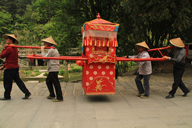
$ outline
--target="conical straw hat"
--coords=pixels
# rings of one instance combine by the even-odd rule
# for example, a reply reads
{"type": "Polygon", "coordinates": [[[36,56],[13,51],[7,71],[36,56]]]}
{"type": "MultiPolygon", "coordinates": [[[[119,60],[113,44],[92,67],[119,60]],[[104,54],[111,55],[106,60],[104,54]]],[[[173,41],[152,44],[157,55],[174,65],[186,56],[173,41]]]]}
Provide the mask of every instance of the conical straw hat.
{"type": "Polygon", "coordinates": [[[53,39],[51,36],[49,37],[41,40],[41,41],[49,43],[54,45],[58,45],[57,44],[53,39]]]}
{"type": "Polygon", "coordinates": [[[4,39],[8,39],[6,38],[11,37],[15,39],[15,44],[18,44],[19,43],[17,39],[14,34],[5,34],[3,35],[4,39]]]}
{"type": "Polygon", "coordinates": [[[182,48],[186,46],[185,45],[181,39],[180,36],[179,38],[175,38],[170,40],[170,43],[175,46],[178,47],[182,48]]]}
{"type": "Polygon", "coordinates": [[[149,49],[148,50],[150,49],[146,43],[145,41],[143,42],[141,42],[134,45],[139,46],[149,49]]]}

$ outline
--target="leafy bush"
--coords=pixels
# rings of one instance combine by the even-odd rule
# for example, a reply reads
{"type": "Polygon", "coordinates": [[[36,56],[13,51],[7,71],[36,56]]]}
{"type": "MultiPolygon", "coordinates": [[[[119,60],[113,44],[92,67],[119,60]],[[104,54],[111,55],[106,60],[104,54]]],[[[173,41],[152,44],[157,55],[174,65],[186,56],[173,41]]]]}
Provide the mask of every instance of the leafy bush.
{"type": "Polygon", "coordinates": [[[39,70],[34,70],[34,72],[39,72],[39,70]]]}
{"type": "Polygon", "coordinates": [[[63,60],[59,60],[60,64],[63,64],[63,60]]]}
{"type": "Polygon", "coordinates": [[[74,65],[73,65],[71,66],[70,67],[70,68],[74,68],[74,65]]]}
{"type": "Polygon", "coordinates": [[[132,66],[135,66],[140,65],[138,63],[134,62],[132,62],[132,66]]]}
{"type": "Polygon", "coordinates": [[[78,68],[74,68],[70,70],[69,69],[69,73],[74,72],[82,72],[82,67],[76,67],[78,68]]]}
{"type": "Polygon", "coordinates": [[[27,75],[32,73],[32,71],[25,71],[25,75],[26,73],[27,75]]]}
{"type": "Polygon", "coordinates": [[[42,75],[47,76],[48,74],[48,72],[46,72],[42,75]]]}
{"type": "Polygon", "coordinates": [[[62,69],[59,71],[59,75],[64,75],[64,69],[62,69]]]}
{"type": "Polygon", "coordinates": [[[36,76],[40,75],[42,73],[40,72],[36,72],[36,76]]]}

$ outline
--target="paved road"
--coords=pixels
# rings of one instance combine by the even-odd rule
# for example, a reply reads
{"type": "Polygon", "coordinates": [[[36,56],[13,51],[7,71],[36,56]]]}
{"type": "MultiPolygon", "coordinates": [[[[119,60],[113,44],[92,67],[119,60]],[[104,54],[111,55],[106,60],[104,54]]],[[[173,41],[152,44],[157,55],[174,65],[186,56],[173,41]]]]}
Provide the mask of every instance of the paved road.
{"type": "MultiPolygon", "coordinates": [[[[64,97],[64,101],[56,103],[45,98],[48,94],[47,88],[45,83],[33,82],[26,82],[26,85],[32,94],[29,100],[23,100],[21,99],[24,95],[14,83],[12,93],[12,100],[8,101],[0,101],[0,128],[192,128],[192,96],[191,92],[187,97],[180,96],[183,94],[179,88],[174,98],[167,100],[165,97],[170,89],[173,81],[172,74],[162,74],[158,73],[151,76],[150,83],[150,97],[147,99],[143,99],[136,97],[137,91],[134,81],[135,75],[120,77],[116,81],[116,95],[94,96],[85,96],[80,82],[76,83],[66,83],[62,82],[61,84],[64,97]]],[[[191,81],[192,75],[184,74],[183,82],[192,90],[192,85],[191,81]]],[[[4,89],[1,81],[0,86],[0,96],[3,96],[4,89]]]]}

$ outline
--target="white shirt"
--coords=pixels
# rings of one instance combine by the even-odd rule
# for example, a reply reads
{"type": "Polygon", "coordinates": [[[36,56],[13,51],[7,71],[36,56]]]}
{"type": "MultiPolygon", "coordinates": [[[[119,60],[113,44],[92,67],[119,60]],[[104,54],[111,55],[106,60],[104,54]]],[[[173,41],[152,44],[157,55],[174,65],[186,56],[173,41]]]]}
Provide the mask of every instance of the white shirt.
{"type": "MultiPolygon", "coordinates": [[[[152,68],[151,61],[140,61],[136,63],[140,64],[139,65],[138,73],[141,75],[148,75],[152,73],[152,68]]],[[[141,58],[150,58],[150,56],[148,52],[144,50],[145,51],[139,52],[139,54],[135,56],[129,56],[130,59],[130,57],[141,58]]]]}
{"type": "MultiPolygon", "coordinates": [[[[43,61],[47,61],[47,68],[48,72],[59,72],[60,68],[59,64],[59,60],[53,60],[49,59],[51,60],[45,60],[43,61]]],[[[52,49],[49,49],[47,54],[46,55],[44,51],[41,52],[42,57],[59,57],[60,56],[58,51],[55,47],[55,49],[50,48],[52,49]]]]}

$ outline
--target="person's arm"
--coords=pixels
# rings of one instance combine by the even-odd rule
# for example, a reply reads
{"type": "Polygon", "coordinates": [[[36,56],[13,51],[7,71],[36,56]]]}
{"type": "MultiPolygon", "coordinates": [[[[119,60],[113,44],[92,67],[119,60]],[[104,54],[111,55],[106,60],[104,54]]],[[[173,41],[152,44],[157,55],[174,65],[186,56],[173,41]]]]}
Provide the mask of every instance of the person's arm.
{"type": "MultiPolygon", "coordinates": [[[[129,56],[129,58],[131,58],[133,60],[136,58],[139,58],[137,59],[142,58],[149,58],[149,56],[147,52],[144,52],[140,53],[134,56],[129,56]]],[[[142,65],[146,63],[146,61],[133,61],[135,62],[139,64],[140,65],[142,65]]]]}
{"type": "Polygon", "coordinates": [[[130,56],[129,55],[125,56],[122,57],[126,58],[136,58],[136,56],[132,55],[134,56],[130,56]]]}
{"type": "Polygon", "coordinates": [[[3,51],[1,53],[0,58],[6,58],[10,53],[12,49],[11,47],[4,47],[3,51]]]}
{"type": "Polygon", "coordinates": [[[185,56],[185,54],[183,53],[179,53],[179,55],[175,58],[171,58],[170,56],[170,60],[174,62],[181,62],[181,61],[185,56]]]}
{"type": "Polygon", "coordinates": [[[185,57],[186,53],[186,52],[183,48],[180,52],[179,50],[179,53],[176,58],[171,57],[167,56],[162,57],[166,59],[169,60],[170,60],[174,62],[181,62],[181,60],[185,57]]]}
{"type": "MultiPolygon", "coordinates": [[[[45,54],[45,51],[41,51],[42,58],[43,57],[51,57],[52,55],[53,49],[49,49],[47,54],[45,54]]],[[[44,59],[44,61],[48,61],[48,59],[44,59]]]]}
{"type": "Polygon", "coordinates": [[[2,70],[6,67],[4,65],[0,67],[0,70],[2,70]]]}

